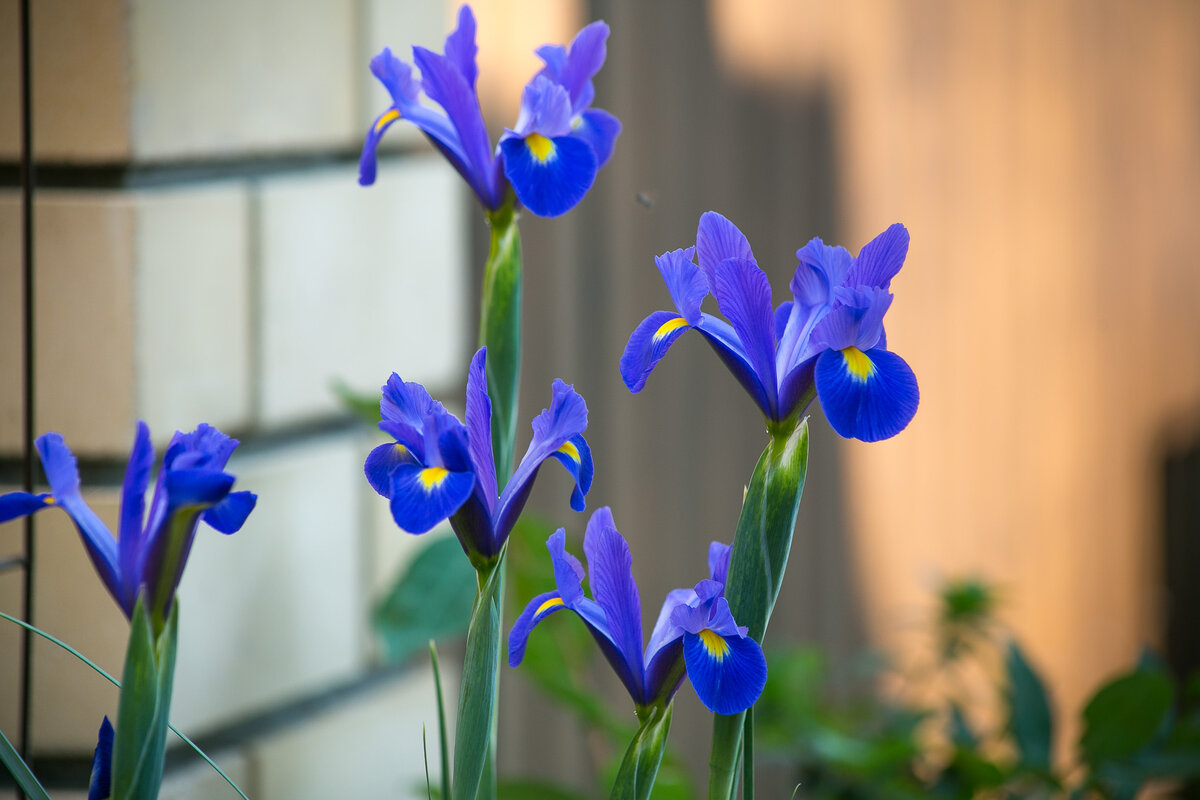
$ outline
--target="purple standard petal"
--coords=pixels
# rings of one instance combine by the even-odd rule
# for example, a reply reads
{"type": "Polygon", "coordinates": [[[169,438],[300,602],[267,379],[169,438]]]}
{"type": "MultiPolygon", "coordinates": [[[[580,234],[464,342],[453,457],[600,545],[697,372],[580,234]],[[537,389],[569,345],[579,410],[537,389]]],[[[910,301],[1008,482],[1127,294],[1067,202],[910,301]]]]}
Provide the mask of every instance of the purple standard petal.
{"type": "Polygon", "coordinates": [[[847,250],[839,246],[829,246],[824,244],[821,239],[815,238],[795,253],[799,263],[790,284],[790,288],[797,302],[803,306],[810,307],[831,304],[832,290],[843,284],[854,260],[847,250]]]}
{"type": "Polygon", "coordinates": [[[581,201],[593,184],[598,170],[596,157],[590,145],[581,139],[565,135],[550,139],[539,133],[531,133],[524,138],[509,138],[501,141],[500,148],[503,158],[504,173],[521,203],[533,214],[544,217],[556,217],[566,213],[581,201]]]}
{"type": "Polygon", "coordinates": [[[514,623],[508,639],[508,648],[509,652],[508,663],[511,668],[517,667],[522,662],[529,634],[537,624],[554,612],[568,607],[557,592],[546,592],[534,597],[514,623]]]}
{"type": "Polygon", "coordinates": [[[559,528],[548,539],[546,545],[550,554],[556,583],[557,594],[568,607],[575,607],[584,596],[582,583],[585,573],[580,561],[565,549],[565,529],[559,528]]]}
{"type": "Polygon", "coordinates": [[[591,99],[590,83],[595,74],[600,70],[606,60],[606,43],[610,32],[607,24],[602,21],[595,21],[586,26],[577,33],[571,44],[564,63],[556,79],[568,92],[574,108],[577,112],[587,107],[591,99]]]}
{"type": "Polygon", "coordinates": [[[446,414],[444,407],[438,402],[432,399],[425,387],[415,382],[406,382],[393,372],[381,390],[380,414],[383,420],[402,422],[414,428],[420,428],[427,417],[433,414],[446,414]]]}
{"type": "Polygon", "coordinates": [[[863,352],[852,346],[844,350],[828,350],[817,359],[815,373],[816,389],[826,416],[832,426],[841,436],[870,442],[889,438],[903,430],[915,415],[919,402],[919,390],[913,370],[898,356],[881,348],[863,352]]]}
{"type": "Polygon", "coordinates": [[[736,332],[730,324],[712,315],[702,313],[700,326],[696,328],[706,339],[714,351],[738,381],[756,402],[765,415],[771,416],[772,412],[768,392],[748,357],[736,332]]]}
{"type": "Polygon", "coordinates": [[[872,287],[853,289],[841,287],[834,292],[838,302],[813,330],[810,345],[806,352],[817,353],[828,349],[839,350],[849,347],[867,350],[877,347],[883,333],[883,319],[894,297],[883,289],[872,287]]]}
{"type": "Polygon", "coordinates": [[[516,126],[505,134],[504,139],[516,137],[523,138],[535,133],[545,138],[553,138],[565,136],[571,132],[571,101],[565,89],[544,76],[538,75],[524,87],[522,101],[516,126]]]}
{"type": "Polygon", "coordinates": [[[385,48],[370,60],[370,71],[386,89],[398,110],[419,102],[420,82],[413,76],[411,66],[394,55],[390,48],[385,48]]]}
{"type": "Polygon", "coordinates": [[[55,503],[51,493],[35,494],[19,491],[0,495],[0,523],[27,516],[47,507],[53,507],[55,503]]]}
{"type": "Polygon", "coordinates": [[[704,299],[709,293],[709,284],[705,275],[693,261],[695,248],[687,248],[670,251],[655,258],[655,263],[667,287],[677,311],[691,325],[698,325],[701,317],[701,305],[704,299]]]}
{"type": "Polygon", "coordinates": [[[203,520],[217,531],[226,534],[231,534],[240,530],[246,519],[256,506],[257,495],[248,491],[232,492],[221,502],[204,512],[203,520]]]}
{"type": "Polygon", "coordinates": [[[561,83],[561,75],[566,63],[567,51],[564,46],[553,44],[544,44],[535,49],[535,53],[541,58],[545,65],[538,74],[543,75],[557,83],[561,83]]]}
{"type": "Polygon", "coordinates": [[[497,178],[497,169],[475,91],[461,71],[450,59],[421,47],[413,46],[414,59],[422,72],[422,82],[427,95],[444,109],[456,132],[465,161],[455,165],[486,208],[495,210],[502,201],[497,178]]]}
{"type": "Polygon", "coordinates": [[[849,287],[870,286],[888,290],[891,280],[902,267],[908,251],[909,243],[909,235],[907,229],[901,223],[895,223],[862,248],[849,271],[845,282],[849,287]]]}
{"type": "Polygon", "coordinates": [[[124,480],[121,497],[118,548],[119,571],[126,579],[122,587],[123,594],[120,600],[122,607],[132,609],[135,605],[139,582],[131,577],[142,575],[142,559],[146,556],[144,547],[145,495],[155,455],[148,428],[144,422],[139,421],[124,480]]]}
{"type": "Polygon", "coordinates": [[[690,327],[683,317],[667,311],[656,311],[640,323],[630,337],[620,361],[620,373],[627,388],[635,394],[644,388],[650,374],[674,342],[690,327]]]}
{"type": "Polygon", "coordinates": [[[486,346],[475,352],[468,370],[466,394],[466,422],[470,455],[477,481],[476,493],[489,515],[493,513],[498,494],[491,434],[491,423],[492,405],[487,391],[486,370],[486,346]]]}
{"type": "Polygon", "coordinates": [[[556,378],[552,387],[552,399],[549,408],[544,410],[532,421],[533,437],[526,451],[502,493],[495,518],[495,533],[497,545],[505,539],[523,508],[541,464],[574,437],[582,434],[587,428],[587,408],[584,399],[571,387],[556,378]]]}
{"type": "Polygon", "coordinates": [[[730,322],[745,351],[746,355],[767,395],[768,416],[777,417],[777,388],[775,358],[774,313],[771,302],[771,292],[768,279],[752,260],[729,258],[717,265],[711,283],[721,311],[730,322]]]}
{"type": "Polygon", "coordinates": [[[476,43],[476,22],[470,7],[464,4],[459,10],[456,29],[445,38],[444,52],[447,59],[456,66],[470,87],[474,89],[477,77],[476,55],[478,49],[476,43]]]}
{"type": "Polygon", "coordinates": [[[475,482],[475,475],[470,472],[452,472],[441,466],[427,467],[415,464],[399,466],[392,474],[391,500],[390,506],[394,520],[401,529],[414,534],[425,533],[438,523],[454,514],[470,496],[475,482]]]}
{"type": "Polygon", "coordinates": [[[731,546],[715,541],[710,543],[708,554],[708,564],[711,581],[724,585],[726,581],[731,551],[731,546]]]}
{"type": "Polygon", "coordinates": [[[703,214],[700,219],[697,232],[696,245],[700,269],[708,276],[710,286],[714,285],[714,277],[717,266],[730,257],[756,263],[747,238],[731,221],[715,211],[710,211],[703,214]]]}
{"type": "Polygon", "coordinates": [[[54,502],[67,512],[80,534],[89,557],[102,580],[114,598],[120,603],[121,594],[118,564],[118,550],[116,541],[106,526],[84,501],[80,493],[78,472],[75,458],[58,433],[48,433],[38,437],[35,443],[52,492],[54,502]]]}
{"type": "Polygon", "coordinates": [[[698,603],[698,598],[694,589],[688,588],[673,589],[667,595],[659,614],[646,648],[646,661],[649,666],[658,652],[669,643],[680,638],[685,631],[673,622],[673,615],[676,608],[698,603]]]}
{"type": "Polygon", "coordinates": [[[640,598],[632,572],[632,557],[627,543],[616,528],[609,507],[602,507],[592,514],[586,529],[584,547],[588,562],[593,597],[604,612],[611,638],[631,674],[633,685],[631,691],[636,701],[643,702],[645,690],[640,598]]]}

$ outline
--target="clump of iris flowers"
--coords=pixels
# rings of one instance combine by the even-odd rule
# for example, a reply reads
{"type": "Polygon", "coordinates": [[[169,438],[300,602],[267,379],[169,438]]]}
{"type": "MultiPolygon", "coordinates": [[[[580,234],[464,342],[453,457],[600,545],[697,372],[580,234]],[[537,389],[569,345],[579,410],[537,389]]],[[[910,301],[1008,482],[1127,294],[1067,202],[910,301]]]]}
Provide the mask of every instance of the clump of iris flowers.
{"type": "Polygon", "coordinates": [[[585,596],[582,585],[585,572],[579,561],[565,550],[565,531],[559,528],[547,542],[554,569],[556,589],[533,597],[514,625],[509,637],[509,663],[512,668],[520,665],[531,629],[556,611],[570,609],[585,623],[641,713],[654,706],[666,707],[687,676],[704,706],[716,714],[736,714],[756,703],[766,681],[766,663],[760,646],[734,620],[723,592],[730,548],[714,542],[709,551],[710,578],[697,583],[693,589],[674,589],[665,600],[648,643],[643,650],[640,597],[632,572],[632,557],[627,543],[615,526],[610,508],[603,507],[594,512],[586,529],[584,547],[588,562],[593,599],[585,596]]]}
{"type": "Polygon", "coordinates": [[[236,478],[224,469],[239,441],[204,423],[190,433],[176,432],[167,447],[147,516],[145,496],[155,455],[146,423],[139,422],[123,485],[120,507],[119,539],[115,537],[82,498],[76,459],[59,433],[47,433],[36,439],[36,445],[51,491],[38,494],[15,492],[0,496],[0,523],[57,506],[70,516],[103,583],[128,618],[132,616],[140,593],[157,631],[165,624],[200,521],[227,535],[240,529],[257,502],[256,494],[246,491],[231,491],[236,478]]]}
{"type": "Polygon", "coordinates": [[[595,92],[592,79],[604,64],[609,27],[596,21],[579,31],[569,48],[545,44],[536,51],[546,66],[525,86],[517,124],[504,133],[497,148],[492,148],[480,109],[477,91],[476,22],[470,7],[464,5],[459,12],[456,29],[446,37],[443,55],[414,45],[413,61],[420,71],[420,78],[387,47],[370,61],[371,72],[386,87],[393,101],[368,130],[360,161],[359,184],[372,185],[376,176],[376,150],[385,130],[402,118],[417,126],[465,179],[487,212],[496,211],[507,203],[510,187],[519,202],[537,216],[555,217],[566,213],[582,199],[611,155],[621,124],[611,113],[591,107],[595,92]],[[422,93],[442,110],[421,104],[422,93]]]}
{"type": "Polygon", "coordinates": [[[421,534],[447,518],[472,561],[498,556],[530,493],[541,465],[550,458],[562,463],[575,480],[571,501],[572,508],[582,512],[594,473],[591,452],[583,434],[587,426],[587,408],[583,398],[570,386],[557,379],[553,384],[551,405],[532,421],[533,436],[523,457],[502,492],[498,492],[491,437],[491,401],[487,393],[486,348],[480,348],[471,361],[467,381],[465,425],[430,396],[422,385],[404,381],[394,373],[382,388],[380,429],[395,439],[372,450],[363,471],[375,491],[388,498],[396,525],[410,533],[421,534]]]}
{"type": "Polygon", "coordinates": [[[665,253],[655,259],[677,311],[656,311],[633,331],[620,362],[621,375],[630,391],[640,392],[652,370],[674,342],[689,328],[700,332],[761,409],[770,424],[782,422],[806,407],[816,395],[832,427],[843,437],[871,441],[887,439],[904,429],[914,416],[920,400],[916,378],[906,362],[888,349],[882,320],[891,303],[890,282],[904,264],[910,238],[904,226],[896,223],[863,247],[857,257],[815,238],[796,253],[799,262],[789,287],[793,297],[773,309],[769,280],[758,266],[746,237],[726,218],[711,210],[701,217],[695,246],[665,253]],[[725,320],[701,311],[702,302],[712,293],[725,320]]]}

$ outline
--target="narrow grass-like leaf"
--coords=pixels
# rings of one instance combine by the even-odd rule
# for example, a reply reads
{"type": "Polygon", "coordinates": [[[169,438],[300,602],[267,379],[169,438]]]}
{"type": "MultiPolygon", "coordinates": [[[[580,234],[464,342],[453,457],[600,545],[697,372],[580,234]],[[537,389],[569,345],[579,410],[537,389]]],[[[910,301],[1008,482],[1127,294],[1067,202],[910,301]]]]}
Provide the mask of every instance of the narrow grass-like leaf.
{"type": "MultiPolygon", "coordinates": [[[[90,659],[71,646],[39,628],[1,611],[0,617],[20,626],[41,637],[67,652],[119,689],[121,683],[90,659]]],[[[168,728],[206,763],[244,800],[250,800],[247,796],[212,759],[187,736],[177,729],[174,725],[168,724],[168,728]]]]}
{"type": "Polygon", "coordinates": [[[440,668],[435,641],[429,640],[429,647],[435,690],[438,720],[441,769],[441,798],[451,798],[450,787],[450,768],[448,742],[442,684],[440,676],[440,668]]]}
{"type": "MultiPolygon", "coordinates": [[[[479,588],[468,628],[457,719],[452,788],[454,800],[476,800],[491,747],[498,678],[501,627],[499,610],[501,601],[502,577],[504,555],[503,551],[500,558],[479,575],[479,588]]],[[[484,795],[491,796],[492,790],[485,790],[484,795]]]]}
{"type": "Polygon", "coordinates": [[[664,709],[657,706],[653,707],[629,746],[619,768],[611,795],[611,800],[646,800],[650,797],[663,755],[673,709],[672,703],[664,709]]]}
{"type": "Polygon", "coordinates": [[[745,713],[745,717],[743,737],[743,800],[753,800],[754,796],[754,710],[752,706],[745,713]]]}
{"type": "Polygon", "coordinates": [[[1044,685],[1015,642],[1010,642],[1007,650],[1006,667],[1009,685],[1009,727],[1018,749],[1021,765],[1028,769],[1044,772],[1049,770],[1053,735],[1053,723],[1052,714],[1044,685]]]}
{"type": "Polygon", "coordinates": [[[6,767],[18,786],[29,800],[50,800],[49,796],[6,736],[0,730],[0,760],[6,767]]]}
{"type": "Polygon", "coordinates": [[[158,785],[151,786],[145,768],[160,711],[158,668],[151,623],[143,602],[143,597],[139,597],[132,618],[122,677],[115,738],[113,747],[112,796],[115,800],[138,800],[155,797],[158,785]]]}
{"type": "Polygon", "coordinates": [[[489,214],[490,245],[483,278],[480,315],[480,344],[487,347],[486,375],[488,392],[492,405],[492,438],[498,486],[503,487],[512,471],[517,409],[521,351],[522,269],[521,245],[516,213],[510,203],[489,214]]]}
{"type": "MultiPolygon", "coordinates": [[[[755,468],[746,492],[733,543],[726,587],[726,596],[735,620],[749,628],[749,636],[761,643],[783,579],[806,475],[809,438],[807,418],[781,423],[771,429],[769,441],[755,468]]],[[[709,800],[723,800],[735,797],[736,777],[746,716],[744,712],[735,716],[715,715],[710,759],[709,800]]]]}

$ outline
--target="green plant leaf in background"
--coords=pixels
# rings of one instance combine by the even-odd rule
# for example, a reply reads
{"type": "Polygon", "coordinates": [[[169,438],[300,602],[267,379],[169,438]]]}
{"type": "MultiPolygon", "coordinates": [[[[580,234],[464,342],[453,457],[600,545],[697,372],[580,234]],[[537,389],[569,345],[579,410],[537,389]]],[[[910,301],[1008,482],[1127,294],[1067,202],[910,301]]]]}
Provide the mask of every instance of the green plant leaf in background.
{"type": "Polygon", "coordinates": [[[50,800],[49,796],[6,736],[0,730],[0,763],[3,763],[13,777],[17,785],[29,800],[50,800]]]}
{"type": "Polygon", "coordinates": [[[1008,700],[1009,706],[1009,729],[1017,746],[1021,766],[1032,771],[1045,772],[1050,769],[1053,734],[1053,720],[1048,698],[1043,683],[1015,642],[1010,642],[1007,649],[1005,665],[1009,684],[1008,700]]]}
{"type": "Polygon", "coordinates": [[[1119,677],[1102,687],[1089,701],[1083,711],[1084,730],[1080,743],[1084,759],[1094,767],[1102,764],[1131,758],[1154,740],[1171,709],[1174,698],[1174,688],[1170,678],[1159,671],[1136,671],[1119,677]]]}
{"type": "Polygon", "coordinates": [[[457,718],[452,787],[454,800],[474,800],[479,792],[486,797],[494,796],[494,785],[481,789],[481,781],[494,781],[496,775],[490,766],[490,753],[494,753],[495,715],[501,633],[500,609],[503,595],[503,574],[506,549],[502,549],[500,556],[489,568],[478,574],[478,589],[469,621],[457,718]]]}
{"type": "Polygon", "coordinates": [[[392,663],[397,663],[428,647],[430,640],[461,636],[466,633],[475,594],[475,572],[463,554],[462,547],[453,536],[427,535],[421,549],[396,580],[392,587],[371,613],[371,623],[383,644],[385,658],[392,663]]]}
{"type": "Polygon", "coordinates": [[[374,428],[381,421],[380,406],[381,394],[379,390],[371,392],[359,392],[340,379],[335,379],[331,386],[333,392],[347,410],[360,420],[374,428]]]}

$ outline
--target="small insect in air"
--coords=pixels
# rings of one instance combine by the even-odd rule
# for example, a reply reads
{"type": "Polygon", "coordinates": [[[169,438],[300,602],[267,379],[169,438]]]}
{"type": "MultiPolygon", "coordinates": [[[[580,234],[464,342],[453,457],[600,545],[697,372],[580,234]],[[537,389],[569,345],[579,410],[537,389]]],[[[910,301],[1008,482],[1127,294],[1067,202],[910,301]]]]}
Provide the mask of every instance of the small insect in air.
{"type": "Polygon", "coordinates": [[[654,193],[647,190],[638,191],[635,198],[638,204],[639,204],[646,208],[651,208],[654,206],[656,198],[654,193]]]}

